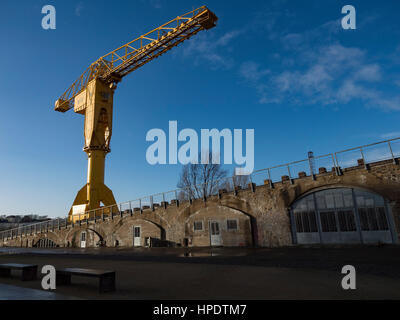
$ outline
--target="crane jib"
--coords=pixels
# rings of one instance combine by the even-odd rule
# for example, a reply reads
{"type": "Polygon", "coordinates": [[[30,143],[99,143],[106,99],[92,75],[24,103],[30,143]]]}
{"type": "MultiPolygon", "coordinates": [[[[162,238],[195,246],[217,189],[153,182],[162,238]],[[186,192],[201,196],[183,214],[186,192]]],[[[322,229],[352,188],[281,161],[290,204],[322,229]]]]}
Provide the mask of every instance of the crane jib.
{"type": "Polygon", "coordinates": [[[86,70],[66,91],[56,102],[55,106],[55,110],[61,112],[65,112],[74,107],[74,98],[79,94],[85,90],[91,80],[98,78],[107,83],[117,83],[125,76],[168,51],[199,32],[199,31],[211,29],[216,26],[217,16],[206,7],[204,6],[178,17],[132,41],[102,57],[90,66],[86,70]]]}

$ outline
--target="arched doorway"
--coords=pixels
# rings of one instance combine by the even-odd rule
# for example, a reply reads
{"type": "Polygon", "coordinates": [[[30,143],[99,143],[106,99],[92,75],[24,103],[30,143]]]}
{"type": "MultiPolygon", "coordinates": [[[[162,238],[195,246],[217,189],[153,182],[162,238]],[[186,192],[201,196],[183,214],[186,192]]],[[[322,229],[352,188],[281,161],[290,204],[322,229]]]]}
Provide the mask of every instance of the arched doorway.
{"type": "Polygon", "coordinates": [[[204,207],[190,215],[185,221],[185,239],[187,239],[187,245],[193,247],[217,247],[221,246],[228,247],[248,247],[253,245],[253,233],[251,223],[251,216],[230,207],[217,205],[217,206],[204,207]]]}
{"type": "Polygon", "coordinates": [[[386,200],[380,195],[359,189],[353,188],[335,188],[331,189],[327,189],[307,194],[294,202],[290,210],[291,225],[293,241],[296,244],[329,243],[396,243],[396,236],[392,218],[386,200]]]}
{"type": "Polygon", "coordinates": [[[40,238],[33,246],[33,247],[38,248],[53,248],[57,247],[57,244],[53,241],[47,238],[40,238]]]}

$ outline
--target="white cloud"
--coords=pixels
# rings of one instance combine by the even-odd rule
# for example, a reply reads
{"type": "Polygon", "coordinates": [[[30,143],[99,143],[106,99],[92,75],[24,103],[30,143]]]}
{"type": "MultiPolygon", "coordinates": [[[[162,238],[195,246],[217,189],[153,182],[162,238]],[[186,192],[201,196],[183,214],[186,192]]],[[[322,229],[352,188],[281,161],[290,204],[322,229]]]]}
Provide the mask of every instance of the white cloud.
{"type": "Polygon", "coordinates": [[[232,41],[245,31],[241,30],[233,30],[233,31],[226,33],[218,38],[212,33],[204,33],[198,34],[196,38],[191,39],[182,52],[185,57],[193,57],[195,62],[198,63],[202,60],[208,62],[210,67],[214,69],[221,68],[229,69],[233,67],[234,63],[233,58],[231,58],[227,51],[231,51],[230,45],[232,41]]]}
{"type": "Polygon", "coordinates": [[[381,73],[381,69],[379,65],[375,64],[371,64],[369,65],[365,65],[360,68],[353,77],[357,80],[360,80],[373,82],[381,80],[382,76],[381,73]]]}
{"type": "MultiPolygon", "coordinates": [[[[400,110],[400,96],[389,96],[378,90],[377,86],[383,78],[383,71],[379,64],[370,62],[366,51],[356,47],[346,47],[339,43],[328,44],[324,42],[317,45],[311,40],[320,36],[319,31],[314,30],[301,34],[288,34],[282,37],[285,46],[294,56],[295,64],[289,66],[282,61],[281,65],[282,71],[271,73],[268,79],[257,79],[257,70],[262,70],[262,67],[253,62],[254,75],[252,83],[259,95],[259,102],[264,104],[288,102],[301,105],[306,104],[333,105],[347,104],[355,100],[363,101],[364,105],[368,107],[376,107],[386,110],[400,110]]],[[[324,28],[332,28],[336,21],[324,24],[324,28]]],[[[242,79],[249,80],[249,74],[241,72],[242,79]]]]}
{"type": "Polygon", "coordinates": [[[255,82],[260,80],[261,78],[270,73],[270,70],[266,69],[261,69],[259,65],[259,64],[256,63],[252,61],[248,61],[241,64],[240,69],[240,73],[243,78],[247,81],[250,81],[255,82]]]}
{"type": "Polygon", "coordinates": [[[79,2],[75,8],[75,15],[77,16],[81,16],[81,14],[84,8],[84,6],[83,2],[79,2]]]}
{"type": "Polygon", "coordinates": [[[391,132],[379,135],[381,139],[386,139],[384,140],[389,139],[387,140],[395,138],[400,137],[400,131],[395,131],[397,132],[391,132]]]}
{"type": "Polygon", "coordinates": [[[150,0],[150,5],[155,8],[157,9],[161,9],[162,7],[162,5],[161,0],[150,0]]]}
{"type": "Polygon", "coordinates": [[[156,9],[161,9],[163,7],[162,2],[162,0],[141,0],[142,3],[148,4],[152,7],[156,9]]]}

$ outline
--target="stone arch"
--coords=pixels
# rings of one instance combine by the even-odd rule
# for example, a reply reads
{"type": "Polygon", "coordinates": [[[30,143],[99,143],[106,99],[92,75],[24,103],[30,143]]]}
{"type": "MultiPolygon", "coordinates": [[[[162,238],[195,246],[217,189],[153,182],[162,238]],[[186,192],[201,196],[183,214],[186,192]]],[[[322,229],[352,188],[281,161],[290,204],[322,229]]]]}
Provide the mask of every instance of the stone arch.
{"type": "Polygon", "coordinates": [[[389,209],[387,198],[380,193],[365,187],[354,186],[339,184],[322,186],[308,190],[294,200],[291,204],[289,210],[293,242],[302,244],[315,243],[393,243],[397,242],[397,236],[395,231],[393,217],[389,209]]]}
{"type": "Polygon", "coordinates": [[[289,207],[294,203],[304,197],[305,197],[310,194],[320,191],[332,189],[343,188],[356,189],[368,192],[377,194],[387,200],[391,200],[385,193],[378,189],[369,187],[364,185],[361,186],[353,184],[339,183],[335,183],[333,184],[329,184],[317,186],[313,186],[305,190],[300,194],[296,196],[297,195],[291,195],[290,198],[289,203],[289,207]]]}
{"type": "Polygon", "coordinates": [[[210,246],[214,245],[233,246],[251,246],[255,244],[253,235],[254,233],[251,220],[252,216],[238,209],[218,203],[208,206],[204,206],[196,211],[187,216],[183,223],[185,230],[185,238],[188,239],[188,245],[193,246],[210,246]],[[217,230],[217,241],[214,240],[216,228],[217,230]],[[195,224],[197,225],[195,229],[195,224]]]}
{"type": "MultiPolygon", "coordinates": [[[[53,247],[53,245],[57,247],[62,245],[62,242],[59,237],[56,232],[49,231],[49,232],[41,234],[36,235],[32,237],[30,246],[35,247],[39,245],[42,247],[53,247]]],[[[29,245],[29,240],[28,242],[28,247],[29,245]]]]}
{"type": "Polygon", "coordinates": [[[178,213],[177,220],[185,221],[188,216],[196,212],[200,209],[206,207],[218,206],[222,206],[237,210],[249,216],[254,217],[253,211],[249,203],[245,200],[235,196],[224,195],[222,199],[213,199],[209,201],[204,202],[203,200],[194,200],[191,205],[189,202],[186,207],[182,208],[178,213]]]}
{"type": "Polygon", "coordinates": [[[185,225],[186,220],[191,216],[203,208],[209,207],[207,208],[223,207],[235,210],[249,217],[251,234],[251,242],[253,246],[257,246],[259,242],[258,237],[258,232],[257,219],[253,209],[248,201],[237,196],[230,195],[224,194],[221,199],[216,199],[218,198],[208,200],[205,202],[202,200],[195,200],[191,203],[189,203],[183,208],[179,211],[176,219],[178,223],[175,225],[185,225]]]}
{"type": "Polygon", "coordinates": [[[141,218],[152,222],[164,229],[167,229],[171,227],[170,221],[164,217],[160,213],[160,208],[158,208],[154,210],[155,211],[148,209],[150,210],[145,211],[141,214],[135,214],[131,217],[127,219],[132,219],[141,218]]]}
{"type": "MultiPolygon", "coordinates": [[[[165,234],[165,230],[163,226],[145,217],[141,216],[134,216],[126,219],[122,219],[113,227],[109,236],[109,240],[114,241],[112,242],[118,241],[118,245],[125,247],[129,247],[133,246],[133,227],[137,226],[141,228],[141,246],[145,246],[144,239],[148,237],[155,239],[162,240],[166,240],[165,234]]],[[[115,246],[115,243],[111,244],[115,246]]]]}
{"type": "Polygon", "coordinates": [[[95,226],[89,225],[83,225],[79,227],[75,227],[70,229],[65,236],[64,241],[64,245],[67,247],[80,247],[80,236],[82,232],[87,232],[87,243],[86,247],[93,247],[105,245],[104,241],[106,237],[106,233],[102,229],[102,228],[96,225],[95,226]]]}

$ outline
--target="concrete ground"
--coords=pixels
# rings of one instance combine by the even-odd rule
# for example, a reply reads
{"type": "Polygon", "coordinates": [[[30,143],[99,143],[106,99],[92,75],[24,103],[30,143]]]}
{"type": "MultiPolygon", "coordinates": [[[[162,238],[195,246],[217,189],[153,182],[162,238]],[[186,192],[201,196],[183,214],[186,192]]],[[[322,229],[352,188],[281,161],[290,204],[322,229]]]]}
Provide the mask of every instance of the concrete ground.
{"type": "MultiPolygon", "coordinates": [[[[149,249],[114,249],[110,248],[92,249],[14,249],[1,248],[0,253],[0,263],[23,263],[38,264],[40,270],[43,265],[51,264],[57,268],[76,267],[116,270],[117,292],[102,294],[97,293],[97,281],[92,279],[73,277],[71,286],[58,286],[55,292],[64,296],[88,299],[154,299],[158,300],[173,299],[233,299],[238,300],[257,299],[400,299],[400,246],[359,247],[296,247],[269,249],[265,248],[253,249],[228,248],[212,249],[155,248],[149,249]],[[342,275],[341,270],[344,265],[353,265],[357,271],[357,289],[344,291],[341,286],[342,275]]],[[[41,290],[40,280],[29,282],[21,282],[16,274],[10,278],[0,278],[0,284],[4,284],[41,290]]]]}

